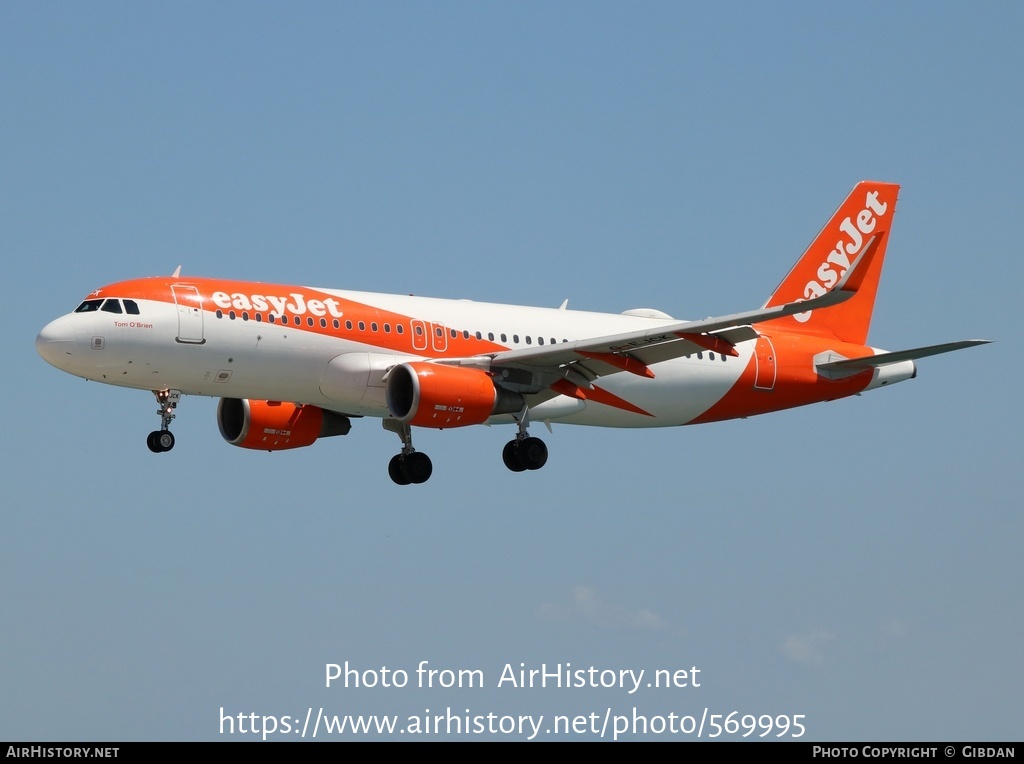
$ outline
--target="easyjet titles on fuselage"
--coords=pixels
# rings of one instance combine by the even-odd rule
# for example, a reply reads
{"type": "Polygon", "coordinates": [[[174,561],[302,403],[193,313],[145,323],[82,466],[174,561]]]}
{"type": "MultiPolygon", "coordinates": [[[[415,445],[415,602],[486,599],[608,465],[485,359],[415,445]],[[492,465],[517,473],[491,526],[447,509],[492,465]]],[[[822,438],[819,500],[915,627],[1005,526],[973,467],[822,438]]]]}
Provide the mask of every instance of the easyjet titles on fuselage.
{"type": "Polygon", "coordinates": [[[334,298],[318,299],[306,299],[301,293],[293,292],[286,297],[272,295],[252,294],[248,295],[238,292],[230,294],[222,291],[212,292],[211,298],[215,305],[223,309],[251,310],[262,312],[272,310],[281,315],[288,313],[299,315],[309,313],[317,317],[331,316],[340,319],[344,314],[340,307],[340,302],[334,298]]]}

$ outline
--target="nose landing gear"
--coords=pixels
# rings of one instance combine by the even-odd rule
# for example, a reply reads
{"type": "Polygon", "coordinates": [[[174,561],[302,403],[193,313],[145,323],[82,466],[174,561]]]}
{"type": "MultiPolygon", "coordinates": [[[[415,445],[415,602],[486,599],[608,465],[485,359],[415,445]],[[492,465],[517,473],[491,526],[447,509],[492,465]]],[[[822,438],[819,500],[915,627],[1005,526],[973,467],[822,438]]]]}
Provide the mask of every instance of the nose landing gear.
{"type": "Polygon", "coordinates": [[[160,407],[156,412],[161,418],[161,428],[152,432],[147,436],[147,445],[152,452],[159,453],[171,450],[175,443],[175,438],[168,428],[170,423],[175,417],[174,411],[182,393],[178,390],[165,389],[152,391],[160,407]]]}

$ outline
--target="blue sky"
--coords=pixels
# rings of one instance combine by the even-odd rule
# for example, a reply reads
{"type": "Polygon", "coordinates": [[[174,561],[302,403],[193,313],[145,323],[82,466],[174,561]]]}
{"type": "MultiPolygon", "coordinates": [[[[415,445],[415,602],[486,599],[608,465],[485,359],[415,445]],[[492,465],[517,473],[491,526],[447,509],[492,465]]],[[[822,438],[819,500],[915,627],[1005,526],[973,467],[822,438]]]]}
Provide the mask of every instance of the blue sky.
{"type": "Polygon", "coordinates": [[[321,707],[328,713],[422,715],[427,707],[485,714],[700,713],[806,714],[807,740],[1016,739],[1022,718],[1021,440],[1019,290],[1024,161],[1021,145],[1024,11],[1008,3],[910,5],[606,3],[500,4],[52,4],[0,3],[0,238],[9,296],[3,391],[5,505],[0,547],[0,739],[219,740],[219,713],[298,716],[321,707]],[[517,476],[501,466],[502,427],[417,434],[436,467],[429,484],[399,489],[385,475],[399,441],[374,421],[357,421],[350,435],[293,452],[254,454],[226,446],[216,430],[214,399],[186,398],[178,409],[176,450],[156,458],[144,445],[157,420],[151,394],[89,384],[49,368],[33,351],[37,330],[105,282],[169,272],[371,290],[611,311],[650,306],[689,319],[758,307],[854,184],[865,177],[903,185],[870,340],[891,350],[979,336],[997,344],[922,361],[918,380],[858,398],[737,422],[651,432],[554,427],[545,469],[517,476]],[[504,665],[701,670],[699,689],[513,689],[495,686],[504,665]],[[487,686],[461,690],[324,688],[325,663],[412,670],[424,659],[437,668],[480,669],[487,686]]]}

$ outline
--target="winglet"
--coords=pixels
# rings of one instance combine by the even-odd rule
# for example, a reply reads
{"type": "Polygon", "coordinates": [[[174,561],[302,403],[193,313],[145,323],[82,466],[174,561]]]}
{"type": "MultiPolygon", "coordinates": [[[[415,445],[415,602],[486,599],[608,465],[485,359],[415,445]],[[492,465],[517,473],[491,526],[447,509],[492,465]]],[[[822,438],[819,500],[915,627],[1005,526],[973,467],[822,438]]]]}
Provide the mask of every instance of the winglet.
{"type": "Polygon", "coordinates": [[[866,243],[861,251],[833,289],[839,291],[847,291],[855,294],[862,288],[873,260],[879,249],[879,236],[872,236],[866,243]]]}
{"type": "Polygon", "coordinates": [[[175,270],[172,275],[172,278],[178,278],[180,275],[181,270],[182,266],[179,264],[175,270]]]}
{"type": "Polygon", "coordinates": [[[780,328],[831,337],[857,344],[865,345],[899,190],[897,184],[863,181],[856,186],[766,302],[765,307],[774,307],[803,300],[810,301],[837,289],[856,293],[840,308],[831,308],[825,311],[804,311],[780,320],[780,328]]]}

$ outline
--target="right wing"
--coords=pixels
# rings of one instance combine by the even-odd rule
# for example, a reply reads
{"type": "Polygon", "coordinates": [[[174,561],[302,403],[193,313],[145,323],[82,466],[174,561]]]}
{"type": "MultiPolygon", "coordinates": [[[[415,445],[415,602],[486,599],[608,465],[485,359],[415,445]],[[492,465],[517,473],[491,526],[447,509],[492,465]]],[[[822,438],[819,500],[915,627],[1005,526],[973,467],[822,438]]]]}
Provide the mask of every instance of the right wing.
{"type": "MultiPolygon", "coordinates": [[[[436,362],[485,368],[494,372],[517,371],[529,373],[535,380],[531,383],[524,380],[522,392],[534,392],[550,385],[555,378],[564,377],[580,386],[580,374],[572,375],[573,368],[585,362],[593,377],[624,371],[653,378],[649,365],[704,350],[710,350],[727,355],[737,355],[734,345],[759,336],[751,325],[773,319],[828,307],[844,302],[855,295],[878,247],[879,237],[871,237],[844,275],[831,290],[815,298],[723,316],[694,321],[685,321],[595,338],[591,338],[553,345],[528,347],[457,359],[441,359],[436,362]]],[[[589,388],[590,378],[583,382],[589,388]]]]}

